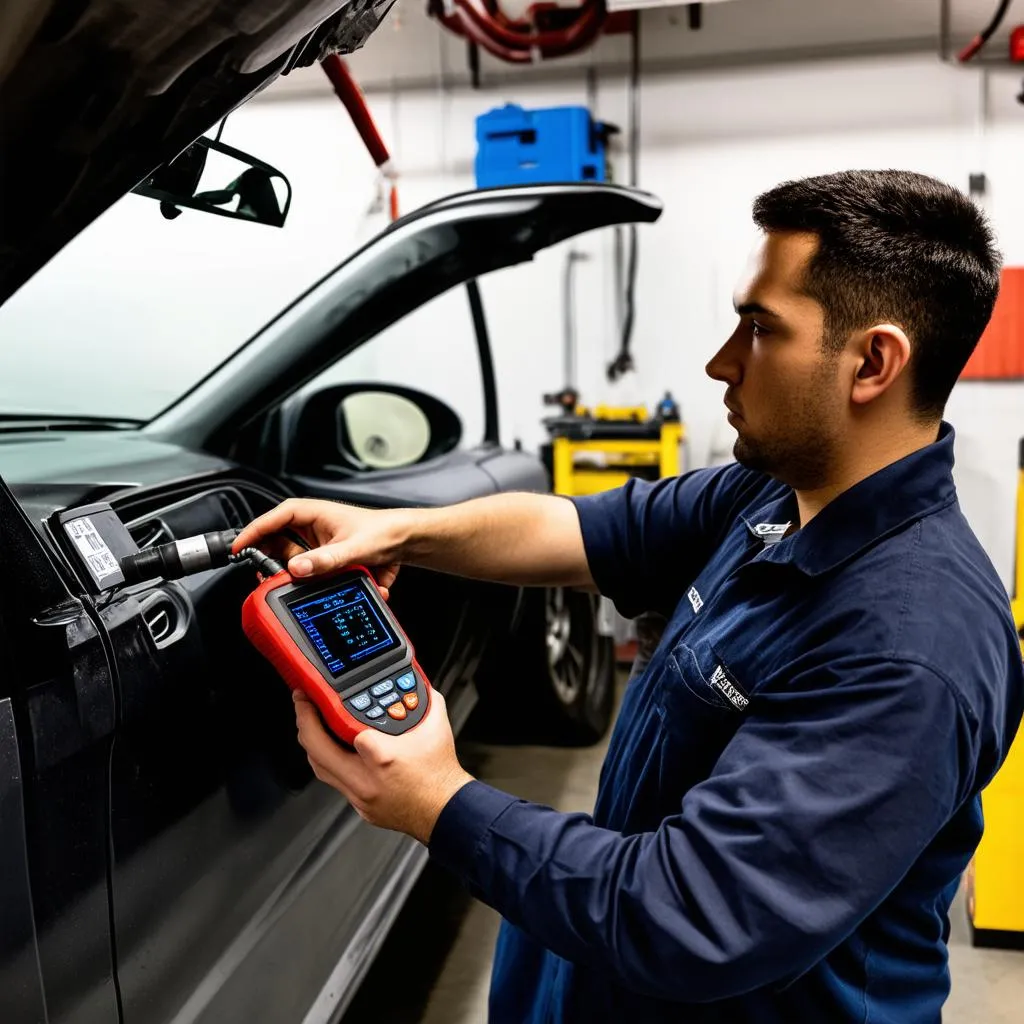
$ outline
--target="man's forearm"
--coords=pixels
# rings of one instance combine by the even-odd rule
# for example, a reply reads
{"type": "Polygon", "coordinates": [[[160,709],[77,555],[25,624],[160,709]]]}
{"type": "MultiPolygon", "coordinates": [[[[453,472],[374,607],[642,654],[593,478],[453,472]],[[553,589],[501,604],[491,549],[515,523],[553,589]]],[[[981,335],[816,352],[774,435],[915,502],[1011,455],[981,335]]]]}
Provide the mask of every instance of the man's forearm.
{"type": "Polygon", "coordinates": [[[549,495],[514,493],[486,497],[439,509],[403,510],[399,527],[402,531],[402,561],[432,569],[475,578],[524,585],[593,586],[576,509],[567,499],[549,495]]]}

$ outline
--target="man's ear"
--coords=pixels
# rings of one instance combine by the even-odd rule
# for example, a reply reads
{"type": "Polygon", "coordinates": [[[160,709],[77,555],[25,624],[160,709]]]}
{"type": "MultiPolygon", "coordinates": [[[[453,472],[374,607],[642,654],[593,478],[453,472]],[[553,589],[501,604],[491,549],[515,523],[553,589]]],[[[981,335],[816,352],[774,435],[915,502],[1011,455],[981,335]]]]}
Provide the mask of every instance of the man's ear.
{"type": "Polygon", "coordinates": [[[853,345],[857,362],[851,397],[856,404],[866,404],[878,398],[889,389],[904,371],[910,359],[911,351],[910,341],[902,328],[893,324],[879,324],[859,334],[853,345]]]}

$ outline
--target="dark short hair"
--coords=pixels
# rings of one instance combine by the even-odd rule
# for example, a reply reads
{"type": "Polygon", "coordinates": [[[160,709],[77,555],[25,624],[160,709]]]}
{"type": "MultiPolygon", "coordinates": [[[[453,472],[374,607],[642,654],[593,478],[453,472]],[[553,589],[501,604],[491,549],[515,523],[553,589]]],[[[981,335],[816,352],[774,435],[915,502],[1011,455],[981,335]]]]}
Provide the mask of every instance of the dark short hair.
{"type": "Polygon", "coordinates": [[[765,231],[811,231],[819,237],[819,246],[807,269],[802,290],[821,304],[825,315],[825,347],[833,352],[841,348],[850,332],[885,321],[900,325],[911,341],[911,392],[914,411],[923,418],[937,418],[990,319],[998,291],[1001,262],[987,219],[969,198],[954,187],[922,174],[895,170],[842,172],[783,183],[756,198],[753,209],[754,222],[765,231]]]}

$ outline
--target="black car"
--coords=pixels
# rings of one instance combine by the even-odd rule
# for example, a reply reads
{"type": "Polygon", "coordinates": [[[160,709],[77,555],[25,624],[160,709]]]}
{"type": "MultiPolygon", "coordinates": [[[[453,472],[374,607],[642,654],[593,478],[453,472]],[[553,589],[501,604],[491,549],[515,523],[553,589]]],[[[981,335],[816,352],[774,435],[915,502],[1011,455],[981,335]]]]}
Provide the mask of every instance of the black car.
{"type": "MultiPolygon", "coordinates": [[[[196,385],[146,423],[112,417],[0,410],[0,542],[5,557],[0,619],[5,669],[0,677],[0,1022],[326,1022],[340,1016],[424,864],[424,848],[401,836],[369,827],[329,788],[316,784],[297,742],[288,689],[249,645],[240,628],[240,606],[256,580],[243,565],[96,594],[58,525],[62,514],[90,505],[110,505],[140,548],[215,530],[237,528],[290,495],[317,496],[371,506],[443,504],[506,490],[547,490],[550,480],[537,456],[500,447],[493,373],[477,279],[584,231],[658,218],[661,205],[647,194],[606,185],[554,185],[463,194],[431,204],[396,222],[317,283],[196,385]],[[408,386],[346,379],[318,387],[324,372],[444,291],[464,286],[475,326],[485,411],[483,437],[464,440],[461,419],[444,401],[408,386]]],[[[170,219],[176,214],[170,182],[189,146],[248,96],[290,67],[361,43],[387,5],[355,1],[324,21],[325,5],[296,4],[297,20],[269,18],[262,36],[214,17],[215,3],[195,4],[158,62],[148,52],[144,6],[131,31],[117,32],[116,4],[56,3],[44,17],[26,2],[11,63],[0,67],[0,109],[4,109],[0,301],[11,294],[112,202],[137,185],[158,194],[170,219]]],[[[592,742],[608,725],[612,687],[612,642],[598,630],[596,601],[588,595],[519,590],[404,569],[391,599],[433,684],[445,693],[456,729],[477,703],[520,686],[531,724],[560,742],[592,742]]]]}

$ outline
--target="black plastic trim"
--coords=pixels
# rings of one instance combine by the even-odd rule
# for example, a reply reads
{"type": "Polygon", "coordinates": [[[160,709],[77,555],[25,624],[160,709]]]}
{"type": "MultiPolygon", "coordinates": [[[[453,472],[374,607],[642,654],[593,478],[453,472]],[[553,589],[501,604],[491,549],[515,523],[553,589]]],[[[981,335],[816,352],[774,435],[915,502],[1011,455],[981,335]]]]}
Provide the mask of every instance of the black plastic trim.
{"type": "Polygon", "coordinates": [[[971,928],[972,944],[977,948],[1002,949],[1024,951],[1024,932],[995,929],[981,929],[971,928]]]}
{"type": "Polygon", "coordinates": [[[496,381],[493,358],[484,306],[478,281],[474,278],[466,283],[466,287],[474,330],[480,366],[484,403],[484,413],[485,419],[483,443],[499,446],[499,417],[496,381]]]}

